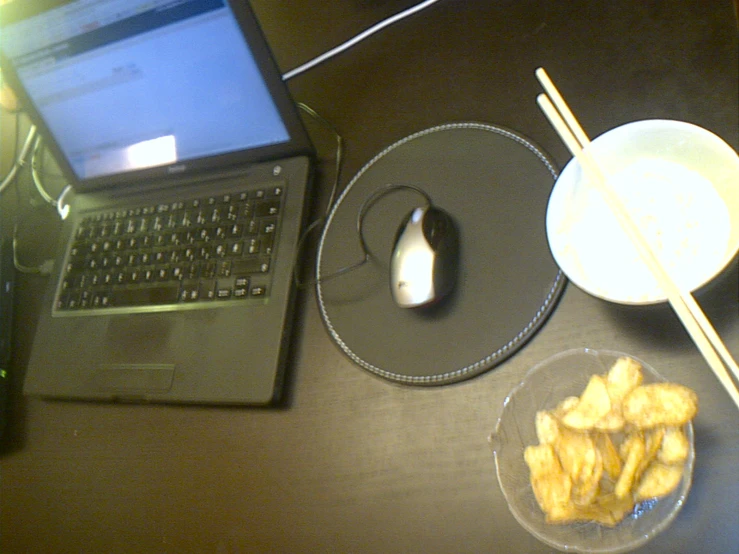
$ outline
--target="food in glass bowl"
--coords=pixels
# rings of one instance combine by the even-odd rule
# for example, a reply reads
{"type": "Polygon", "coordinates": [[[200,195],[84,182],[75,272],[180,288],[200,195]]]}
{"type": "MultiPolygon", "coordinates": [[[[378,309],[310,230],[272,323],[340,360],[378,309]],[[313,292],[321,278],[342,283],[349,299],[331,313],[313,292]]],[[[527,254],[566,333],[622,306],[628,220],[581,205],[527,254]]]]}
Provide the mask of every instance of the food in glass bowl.
{"type": "Polygon", "coordinates": [[[545,543],[565,551],[588,552],[624,552],[644,543],[670,523],[679,511],[690,487],[694,457],[692,419],[699,408],[694,391],[680,385],[666,382],[655,370],[632,356],[616,352],[579,349],[559,354],[533,368],[507,398],[495,431],[491,436],[500,486],[514,516],[529,531],[545,543]]]}
{"type": "Polygon", "coordinates": [[[688,453],[688,443],[682,427],[693,419],[698,409],[697,396],[692,390],[679,384],[663,382],[643,385],[642,365],[631,357],[623,356],[618,358],[606,374],[593,374],[580,397],[567,397],[552,410],[539,410],[534,420],[539,444],[527,446],[524,453],[534,494],[549,523],[568,523],[576,521],[594,521],[609,526],[616,526],[632,510],[637,502],[666,496],[679,485],[688,453]]]}

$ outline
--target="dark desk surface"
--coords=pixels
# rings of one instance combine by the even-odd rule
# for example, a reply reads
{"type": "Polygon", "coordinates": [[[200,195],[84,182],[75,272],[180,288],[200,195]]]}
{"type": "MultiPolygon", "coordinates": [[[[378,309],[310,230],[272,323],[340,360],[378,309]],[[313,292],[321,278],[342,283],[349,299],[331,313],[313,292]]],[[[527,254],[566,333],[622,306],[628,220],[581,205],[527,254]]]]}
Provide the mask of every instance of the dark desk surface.
{"type": "MultiPolygon", "coordinates": [[[[302,295],[290,371],[288,407],[272,410],[52,403],[20,397],[19,391],[45,280],[24,275],[18,281],[15,323],[14,390],[10,423],[0,461],[0,534],[3,552],[500,552],[550,552],[521,528],[508,511],[496,481],[487,439],[509,390],[532,364],[558,351],[579,346],[618,349],[642,357],[669,378],[693,387],[703,401],[696,427],[697,461],[693,489],[675,524],[640,551],[655,553],[736,553],[739,543],[739,414],[667,307],[621,308],[590,297],[570,284],[552,318],[524,349],[492,372],[458,385],[429,389],[408,388],[385,383],[354,366],[332,343],[321,322],[312,291],[302,295]]],[[[532,72],[539,64],[548,68],[592,137],[628,120],[671,117],[700,124],[739,147],[737,25],[731,0],[568,0],[444,0],[290,83],[296,100],[304,101],[337,126],[348,141],[344,183],[375,153],[406,134],[449,121],[477,121],[505,125],[532,137],[563,165],[569,158],[534,103],[539,89],[532,72]]],[[[261,0],[253,2],[282,68],[287,71],[413,2],[409,0],[261,0]]],[[[739,356],[736,264],[698,297],[735,356],[739,356]]],[[[21,254],[27,264],[45,259],[58,225],[51,210],[29,210],[21,254]]],[[[320,189],[327,194],[332,176],[331,142],[317,126],[310,127],[321,153],[320,189]]]]}

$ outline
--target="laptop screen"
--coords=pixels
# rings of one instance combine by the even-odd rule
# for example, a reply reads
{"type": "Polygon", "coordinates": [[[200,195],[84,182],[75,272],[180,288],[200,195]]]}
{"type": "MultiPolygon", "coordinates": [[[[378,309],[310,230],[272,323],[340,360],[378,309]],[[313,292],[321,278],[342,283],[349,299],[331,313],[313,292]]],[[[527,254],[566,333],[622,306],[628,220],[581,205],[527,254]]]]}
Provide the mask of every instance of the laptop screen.
{"type": "Polygon", "coordinates": [[[252,50],[246,41],[227,0],[76,0],[7,25],[2,28],[1,46],[4,56],[11,62],[17,79],[78,181],[162,166],[176,167],[190,161],[287,143],[292,137],[252,50]]]}

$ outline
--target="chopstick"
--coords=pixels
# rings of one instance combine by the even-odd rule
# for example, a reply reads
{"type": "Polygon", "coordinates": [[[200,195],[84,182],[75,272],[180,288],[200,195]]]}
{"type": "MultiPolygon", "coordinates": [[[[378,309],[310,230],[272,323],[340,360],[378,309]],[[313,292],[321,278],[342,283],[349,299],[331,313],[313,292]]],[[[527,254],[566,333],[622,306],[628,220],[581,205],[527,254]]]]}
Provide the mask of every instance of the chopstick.
{"type": "Polygon", "coordinates": [[[739,391],[723,364],[729,368],[739,382],[739,367],[704,313],[690,292],[683,290],[674,282],[630,215],[619,197],[608,184],[607,179],[588,149],[590,141],[565,101],[543,68],[538,68],[535,74],[546,92],[537,97],[538,104],[568,149],[578,161],[590,181],[602,195],[622,228],[637,250],[641,258],[655,278],[681,322],[713,372],[739,408],[739,391]]]}

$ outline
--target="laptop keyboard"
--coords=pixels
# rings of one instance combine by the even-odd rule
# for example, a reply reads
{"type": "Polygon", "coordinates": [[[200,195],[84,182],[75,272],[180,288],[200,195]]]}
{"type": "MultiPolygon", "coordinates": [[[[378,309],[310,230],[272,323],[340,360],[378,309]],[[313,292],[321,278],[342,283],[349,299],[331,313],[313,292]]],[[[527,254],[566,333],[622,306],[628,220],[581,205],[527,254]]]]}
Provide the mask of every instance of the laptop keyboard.
{"type": "Polygon", "coordinates": [[[56,305],[57,311],[76,312],[109,308],[156,307],[225,302],[267,298],[270,292],[270,274],[284,191],[283,186],[272,186],[265,188],[130,209],[112,211],[84,218],[77,227],[74,242],[69,253],[56,305]]]}

